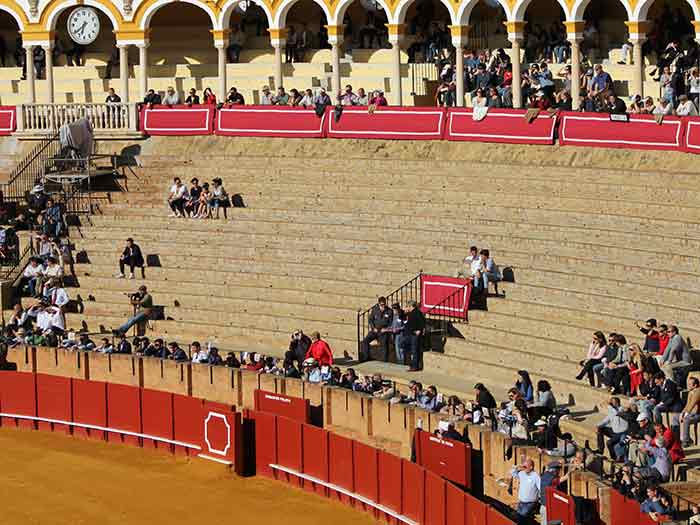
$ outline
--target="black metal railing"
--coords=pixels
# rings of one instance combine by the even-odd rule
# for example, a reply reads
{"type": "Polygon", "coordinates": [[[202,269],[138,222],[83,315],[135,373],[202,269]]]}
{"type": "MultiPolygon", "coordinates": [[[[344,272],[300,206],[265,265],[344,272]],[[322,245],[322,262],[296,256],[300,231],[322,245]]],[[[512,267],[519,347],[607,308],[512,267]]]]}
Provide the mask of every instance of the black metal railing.
{"type": "Polygon", "coordinates": [[[461,334],[454,327],[454,323],[464,323],[468,322],[469,282],[462,286],[436,304],[431,306],[428,310],[424,312],[427,322],[432,342],[430,343],[435,349],[438,345],[435,339],[441,340],[440,347],[444,346],[444,338],[449,337],[461,337],[461,334]]]}
{"type": "Polygon", "coordinates": [[[18,255],[13,259],[4,261],[0,270],[0,281],[16,281],[34,253],[34,248],[30,238],[21,253],[18,248],[18,255]]]}
{"type": "Polygon", "coordinates": [[[46,159],[56,156],[61,149],[58,131],[56,133],[43,139],[37,144],[32,149],[26,157],[19,161],[10,174],[9,178],[7,183],[3,184],[1,188],[3,197],[6,202],[24,203],[27,195],[35,185],[41,181],[44,172],[44,168],[46,159]]]}

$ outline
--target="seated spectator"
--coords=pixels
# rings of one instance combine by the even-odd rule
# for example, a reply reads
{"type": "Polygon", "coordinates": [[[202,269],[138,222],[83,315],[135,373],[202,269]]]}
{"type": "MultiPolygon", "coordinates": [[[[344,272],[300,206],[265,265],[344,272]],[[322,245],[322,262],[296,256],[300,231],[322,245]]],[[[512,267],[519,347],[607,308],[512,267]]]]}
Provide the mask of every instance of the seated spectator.
{"type": "Polygon", "coordinates": [[[302,99],[302,97],[299,92],[298,90],[294,88],[290,90],[289,97],[288,105],[291,106],[299,106],[302,99]]]}
{"type": "Polygon", "coordinates": [[[604,70],[602,64],[595,64],[593,70],[594,74],[592,78],[590,96],[596,96],[600,94],[605,93],[614,89],[612,77],[606,72],[604,70]]]}
{"type": "Polygon", "coordinates": [[[673,107],[671,103],[665,98],[657,98],[657,104],[653,112],[654,115],[670,116],[673,115],[673,107]]]}
{"type": "Polygon", "coordinates": [[[629,387],[629,367],[628,369],[629,352],[626,340],[622,335],[616,334],[614,338],[614,353],[607,359],[603,367],[600,371],[600,379],[603,384],[608,387],[609,391],[614,394],[628,391],[629,387]]]}
{"type": "Polygon", "coordinates": [[[217,101],[216,97],[211,88],[207,87],[204,91],[203,94],[203,103],[206,105],[216,105],[217,101]]]}
{"type": "MultiPolygon", "coordinates": [[[[245,100],[243,95],[238,92],[236,87],[231,87],[229,91],[226,99],[226,103],[233,105],[245,105],[245,100]]],[[[269,92],[269,87],[268,90],[269,92]]]]}
{"type": "Polygon", "coordinates": [[[660,367],[666,376],[674,380],[681,379],[677,384],[685,384],[685,374],[680,374],[681,371],[691,365],[690,358],[690,352],[686,343],[682,336],[679,333],[678,326],[672,325],[668,329],[668,333],[670,337],[663,354],[656,357],[660,367]],[[676,373],[679,373],[679,378],[676,377],[676,373]]]}
{"type": "Polygon", "coordinates": [[[598,365],[602,368],[602,360],[607,350],[607,342],[603,333],[598,331],[593,334],[593,339],[589,346],[586,358],[580,362],[582,369],[576,377],[577,380],[582,380],[584,376],[587,376],[591,386],[595,386],[595,370],[598,365]]]}
{"type": "Polygon", "coordinates": [[[155,105],[161,105],[162,101],[160,94],[156,92],[152,89],[149,89],[144,98],[143,102],[149,109],[155,105]]]}
{"type": "Polygon", "coordinates": [[[32,323],[32,318],[28,315],[28,311],[24,309],[20,303],[16,303],[13,307],[13,312],[8,322],[7,326],[12,328],[15,330],[22,328],[26,330],[31,329],[32,323]]]}
{"type": "Polygon", "coordinates": [[[549,98],[544,91],[538,90],[534,95],[528,107],[531,109],[547,110],[551,106],[551,102],[549,98]]]}
{"type": "Polygon", "coordinates": [[[178,176],[173,179],[173,184],[170,188],[168,199],[168,203],[172,211],[169,217],[186,217],[184,209],[188,194],[187,192],[187,188],[178,176]]]}
{"type": "Polygon", "coordinates": [[[132,347],[127,339],[125,334],[121,334],[118,339],[118,343],[114,350],[114,353],[125,354],[132,354],[132,347]]]}
{"type": "Polygon", "coordinates": [[[217,177],[217,178],[212,179],[211,197],[209,203],[209,207],[216,211],[215,219],[219,219],[219,209],[223,210],[224,218],[227,218],[227,209],[232,205],[227,192],[223,186],[222,179],[217,177]]]}
{"type": "Polygon", "coordinates": [[[358,381],[358,377],[355,372],[353,368],[348,368],[345,373],[341,376],[340,387],[348,389],[353,391],[355,383],[358,381]]]}
{"type": "Polygon", "coordinates": [[[185,212],[188,217],[192,218],[196,218],[197,213],[197,209],[199,205],[199,199],[202,192],[202,188],[199,184],[199,180],[195,177],[196,178],[191,179],[191,187],[189,188],[187,198],[184,207],[185,212]]]}
{"type": "Polygon", "coordinates": [[[322,383],[322,378],[321,367],[315,359],[311,358],[305,360],[302,366],[302,378],[306,381],[312,383],[322,383]]]}
{"type": "Polygon", "coordinates": [[[303,107],[307,109],[314,109],[314,98],[313,93],[311,89],[306,89],[302,98],[299,104],[299,106],[303,107]]]}
{"type": "MultiPolygon", "coordinates": [[[[653,409],[654,422],[662,422],[662,414],[667,412],[672,413],[680,412],[683,406],[680,396],[678,385],[670,378],[665,376],[664,372],[658,372],[654,377],[654,383],[659,389],[659,399],[653,409]]],[[[677,414],[673,414],[674,426],[677,424],[677,414]]]]}
{"type": "Polygon", "coordinates": [[[641,450],[653,458],[653,465],[640,468],[638,472],[640,476],[646,481],[650,483],[663,483],[669,481],[672,467],[670,454],[666,447],[666,443],[664,437],[656,435],[652,445],[647,443],[641,447],[641,450]]]}
{"type": "Polygon", "coordinates": [[[200,101],[199,97],[196,93],[196,89],[195,88],[191,88],[185,101],[185,104],[189,106],[195,105],[199,105],[200,101]]]}
{"type": "Polygon", "coordinates": [[[329,366],[333,364],[333,356],[330,348],[326,341],[322,340],[319,332],[314,332],[312,335],[312,343],[307,352],[306,359],[312,358],[322,366],[329,366]]]}
{"type": "Polygon", "coordinates": [[[86,351],[92,351],[96,349],[95,343],[90,339],[89,335],[85,332],[81,332],[79,335],[79,339],[75,347],[77,350],[86,351]]]}
{"type": "Polygon", "coordinates": [[[690,434],[689,435],[690,426],[696,424],[700,419],[700,382],[697,378],[693,377],[688,380],[688,395],[686,404],[680,415],[680,439],[683,447],[687,447],[691,445],[690,434]]]}
{"type": "Polygon", "coordinates": [[[141,285],[139,288],[137,293],[130,295],[130,304],[136,308],[136,313],[128,319],[126,323],[113,331],[115,336],[128,332],[129,329],[135,325],[146,322],[150,320],[155,311],[152,297],[148,292],[146,285],[141,285]]]}
{"type": "Polygon", "coordinates": [[[669,453],[672,464],[676,464],[684,459],[685,459],[685,454],[680,440],[676,436],[672,429],[667,427],[661,423],[654,423],[654,431],[656,436],[661,436],[664,438],[665,446],[669,453]]]}
{"type": "Polygon", "coordinates": [[[143,354],[146,357],[154,357],[164,359],[168,359],[169,352],[162,338],[158,338],[153,341],[153,343],[146,348],[143,354]]]}
{"type": "Polygon", "coordinates": [[[120,270],[116,277],[121,279],[125,277],[124,270],[127,265],[130,269],[129,279],[134,279],[134,270],[137,266],[141,271],[141,277],[145,279],[145,262],[140,248],[130,236],[126,241],[126,245],[119,259],[119,268],[120,270]]]}
{"type": "Polygon", "coordinates": [[[546,417],[553,414],[557,405],[555,397],[551,390],[551,386],[547,380],[539,380],[537,384],[535,401],[531,408],[531,412],[530,419],[534,421],[542,417],[546,417]]]}
{"type": "Polygon", "coordinates": [[[472,405],[472,422],[476,423],[479,421],[475,421],[474,413],[479,411],[484,417],[497,408],[497,404],[495,398],[485,386],[481,383],[476,383],[474,386],[475,399],[472,405]]]}
{"type": "Polygon", "coordinates": [[[103,353],[113,353],[114,349],[108,338],[102,338],[99,345],[94,348],[95,353],[96,352],[103,353]]]}
{"type": "Polygon", "coordinates": [[[277,94],[272,98],[273,105],[285,106],[289,104],[289,95],[285,91],[284,87],[280,86],[277,90],[277,94]]]}
{"type": "Polygon", "coordinates": [[[485,93],[485,90],[481,88],[477,88],[474,93],[472,100],[472,107],[476,108],[479,107],[488,107],[488,100],[485,93]]]}
{"type": "Polygon", "coordinates": [[[296,330],[291,336],[289,347],[285,355],[285,359],[293,363],[295,361],[300,367],[306,358],[308,350],[312,343],[311,339],[300,330],[296,330]]]}
{"type": "Polygon", "coordinates": [[[627,393],[628,395],[635,396],[639,395],[639,387],[643,380],[644,361],[641,349],[636,343],[629,345],[629,358],[627,364],[629,379],[629,387],[627,393]]]}
{"type": "Polygon", "coordinates": [[[658,353],[659,349],[659,332],[657,326],[657,321],[655,318],[651,318],[646,321],[644,327],[640,326],[639,322],[635,321],[635,326],[645,335],[645,339],[643,349],[645,352],[654,353],[658,353]]]}
{"type": "Polygon", "coordinates": [[[611,114],[622,115],[627,113],[627,109],[626,105],[623,100],[619,97],[611,90],[607,92],[606,107],[606,111],[611,114]]]}
{"type": "Polygon", "coordinates": [[[325,108],[327,106],[332,104],[330,97],[324,88],[320,88],[315,98],[313,103],[317,113],[320,111],[322,112],[325,108]]]}
{"type": "Polygon", "coordinates": [[[35,292],[40,296],[47,297],[47,293],[50,281],[55,278],[59,279],[63,277],[63,270],[55,257],[49,257],[47,260],[47,264],[45,268],[37,278],[35,285],[35,292]]]}
{"type": "Polygon", "coordinates": [[[431,412],[438,411],[441,403],[438,395],[437,388],[432,385],[427,387],[426,391],[423,391],[417,400],[417,406],[431,412]]]}
{"type": "Polygon", "coordinates": [[[179,346],[177,342],[169,342],[168,345],[168,354],[167,358],[173,360],[177,362],[182,362],[190,360],[186,352],[179,346]]]}
{"type": "Polygon", "coordinates": [[[641,504],[640,510],[644,513],[665,514],[666,510],[662,503],[657,486],[653,485],[646,488],[646,499],[641,504]]]}
{"type": "Polygon", "coordinates": [[[466,409],[464,403],[455,395],[448,396],[447,402],[440,408],[440,413],[452,416],[456,418],[454,419],[462,420],[466,414],[466,409]]]}
{"type": "Polygon", "coordinates": [[[387,106],[388,104],[383,92],[380,90],[376,90],[373,95],[369,102],[370,105],[375,106],[387,106]]]}
{"type": "Polygon", "coordinates": [[[685,116],[698,116],[698,112],[696,107],[693,101],[689,100],[687,95],[681,94],[678,98],[679,103],[676,109],[676,115],[680,117],[685,116]]]}
{"type": "Polygon", "coordinates": [[[172,106],[180,104],[180,100],[179,95],[172,86],[169,86],[166,91],[166,95],[162,100],[162,104],[172,106]]]}
{"type": "Polygon", "coordinates": [[[211,346],[209,349],[209,355],[207,364],[215,366],[219,366],[223,365],[223,359],[220,355],[216,347],[211,346]]]}
{"type": "Polygon", "coordinates": [[[499,108],[503,107],[503,103],[502,103],[500,94],[495,86],[491,86],[489,89],[486,104],[488,108],[499,108]]]}
{"type": "Polygon", "coordinates": [[[344,91],[338,94],[338,103],[345,106],[357,105],[357,97],[354,93],[351,85],[346,85],[344,91]]]}
{"type": "Polygon", "coordinates": [[[203,219],[207,219],[211,218],[211,211],[209,206],[212,196],[209,186],[209,184],[205,182],[202,186],[201,192],[198,201],[195,213],[194,218],[203,219]]]}
{"type": "Polygon", "coordinates": [[[194,363],[207,363],[209,359],[209,349],[203,349],[198,341],[193,341],[190,345],[190,349],[191,361],[194,363]]]}
{"type": "Polygon", "coordinates": [[[52,306],[56,306],[63,309],[70,301],[69,297],[64,287],[62,278],[53,278],[48,281],[45,290],[45,297],[52,306]]]}
{"type": "MultiPolygon", "coordinates": [[[[233,352],[228,352],[226,357],[224,360],[224,366],[231,368],[235,368],[237,369],[241,367],[241,363],[233,352]]],[[[283,376],[286,368],[285,366],[283,370],[283,376]]],[[[284,364],[286,365],[286,360],[284,364]]]]}
{"type": "Polygon", "coordinates": [[[615,458],[616,454],[614,448],[617,444],[624,440],[627,435],[629,427],[628,421],[623,417],[621,404],[619,397],[611,397],[609,403],[606,417],[597,425],[597,453],[602,455],[604,448],[604,438],[608,437],[607,447],[611,458],[615,458]]]}
{"type": "Polygon", "coordinates": [[[271,93],[270,86],[264,85],[261,90],[262,92],[260,96],[260,105],[275,105],[276,103],[275,101],[276,97],[271,93]]]}
{"type": "Polygon", "coordinates": [[[359,88],[356,97],[356,105],[363,106],[368,106],[369,104],[369,97],[365,91],[364,88],[359,88]]]}
{"type": "Polygon", "coordinates": [[[463,266],[455,272],[455,277],[467,279],[473,277],[479,270],[481,266],[481,261],[477,246],[471,246],[469,249],[469,255],[463,259],[463,266]]]}
{"type": "Polygon", "coordinates": [[[296,379],[301,379],[301,374],[298,368],[295,367],[292,361],[285,359],[284,364],[284,377],[296,379]]]}
{"type": "Polygon", "coordinates": [[[45,270],[44,266],[41,264],[41,260],[35,257],[32,257],[23,272],[18,287],[20,291],[26,290],[29,295],[33,297],[39,297],[40,292],[36,285],[40,276],[42,275],[45,270]]]}
{"type": "Polygon", "coordinates": [[[392,334],[390,330],[393,319],[393,314],[392,309],[388,308],[386,298],[380,296],[376,305],[372,307],[368,319],[369,327],[369,331],[361,343],[359,361],[363,362],[370,359],[370,343],[375,340],[379,341],[382,352],[383,361],[388,362],[389,350],[389,343],[392,334]]]}
{"type": "Polygon", "coordinates": [[[490,257],[490,253],[488,249],[482,249],[480,252],[480,266],[474,276],[474,285],[476,288],[484,293],[488,293],[489,282],[493,282],[496,288],[496,294],[497,292],[497,284],[502,278],[501,273],[493,258],[490,257]]]}
{"type": "Polygon", "coordinates": [[[464,436],[458,431],[456,430],[454,422],[447,420],[442,420],[438,422],[438,427],[435,431],[434,434],[439,437],[445,439],[449,439],[454,441],[465,442],[465,437],[468,441],[468,437],[466,437],[466,432],[464,436]]]}
{"type": "Polygon", "coordinates": [[[533,402],[534,398],[534,390],[532,381],[529,374],[526,370],[518,370],[518,377],[515,383],[515,387],[520,393],[525,402],[529,403],[533,402]]]}

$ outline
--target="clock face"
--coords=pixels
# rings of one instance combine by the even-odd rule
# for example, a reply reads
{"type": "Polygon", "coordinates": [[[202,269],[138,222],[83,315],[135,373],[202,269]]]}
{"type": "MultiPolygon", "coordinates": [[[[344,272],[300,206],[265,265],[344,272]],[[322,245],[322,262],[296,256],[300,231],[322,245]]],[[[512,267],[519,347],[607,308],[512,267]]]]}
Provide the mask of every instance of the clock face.
{"type": "Polygon", "coordinates": [[[87,7],[80,7],[72,11],[68,18],[67,27],[68,32],[73,41],[79,44],[87,45],[95,41],[99,33],[100,27],[100,21],[97,13],[93,8],[87,7]]]}

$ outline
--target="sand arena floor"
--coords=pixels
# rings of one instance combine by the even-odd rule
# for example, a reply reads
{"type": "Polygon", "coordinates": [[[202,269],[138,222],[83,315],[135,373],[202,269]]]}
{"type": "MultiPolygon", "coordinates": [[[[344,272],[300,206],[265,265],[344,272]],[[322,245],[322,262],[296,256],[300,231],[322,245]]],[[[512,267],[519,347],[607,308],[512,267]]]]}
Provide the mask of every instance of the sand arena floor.
{"type": "Polygon", "coordinates": [[[152,525],[209,524],[214,525],[233,523],[237,525],[258,524],[302,525],[368,525],[376,522],[369,515],[307,492],[289,487],[283,483],[257,478],[238,478],[220,465],[203,460],[178,457],[150,450],[86,440],[45,432],[0,428],[0,514],[3,524],[92,524],[148,524],[152,525]]]}

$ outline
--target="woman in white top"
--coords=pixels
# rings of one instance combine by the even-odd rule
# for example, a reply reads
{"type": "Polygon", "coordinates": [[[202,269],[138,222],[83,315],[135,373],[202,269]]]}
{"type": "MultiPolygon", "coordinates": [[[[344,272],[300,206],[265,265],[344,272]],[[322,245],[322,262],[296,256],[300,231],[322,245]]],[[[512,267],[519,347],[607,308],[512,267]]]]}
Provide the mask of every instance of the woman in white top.
{"type": "Polygon", "coordinates": [[[693,102],[696,106],[696,108],[700,108],[700,69],[697,67],[693,67],[691,71],[688,81],[689,87],[690,97],[693,102]]]}
{"type": "Polygon", "coordinates": [[[230,205],[230,201],[227,193],[223,186],[221,178],[214,178],[212,181],[211,198],[209,203],[211,208],[216,209],[216,218],[219,219],[219,208],[223,209],[224,218],[227,218],[227,214],[226,210],[230,205]]]}
{"type": "Polygon", "coordinates": [[[184,185],[179,177],[175,177],[174,182],[170,189],[168,199],[168,203],[172,211],[171,217],[184,217],[186,216],[184,208],[188,194],[187,187],[184,185]]]}
{"type": "Polygon", "coordinates": [[[686,95],[681,95],[678,97],[679,103],[676,109],[676,116],[699,116],[695,105],[686,95]]]}
{"type": "Polygon", "coordinates": [[[476,108],[477,107],[487,107],[488,101],[482,88],[477,88],[475,95],[472,100],[472,106],[476,108]]]}
{"type": "Polygon", "coordinates": [[[661,115],[668,116],[673,115],[673,107],[671,103],[667,99],[663,98],[658,98],[656,107],[653,112],[654,115],[661,115]]]}

